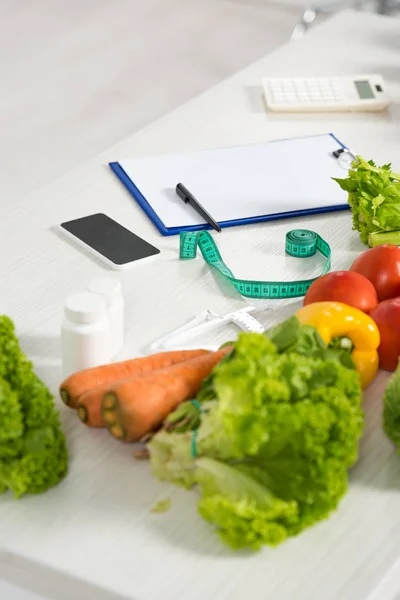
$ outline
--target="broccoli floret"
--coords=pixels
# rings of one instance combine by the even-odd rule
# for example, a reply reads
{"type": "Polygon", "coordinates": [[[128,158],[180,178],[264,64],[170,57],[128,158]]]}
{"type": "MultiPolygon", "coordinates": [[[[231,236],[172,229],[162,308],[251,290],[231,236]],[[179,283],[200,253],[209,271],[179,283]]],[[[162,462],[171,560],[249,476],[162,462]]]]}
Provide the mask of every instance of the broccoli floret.
{"type": "Polygon", "coordinates": [[[40,493],[57,484],[67,474],[68,458],[66,441],[61,429],[59,418],[52,396],[45,384],[34,373],[32,365],[20,349],[12,321],[7,316],[0,316],[0,490],[0,494],[10,489],[16,498],[28,493],[40,493]]]}

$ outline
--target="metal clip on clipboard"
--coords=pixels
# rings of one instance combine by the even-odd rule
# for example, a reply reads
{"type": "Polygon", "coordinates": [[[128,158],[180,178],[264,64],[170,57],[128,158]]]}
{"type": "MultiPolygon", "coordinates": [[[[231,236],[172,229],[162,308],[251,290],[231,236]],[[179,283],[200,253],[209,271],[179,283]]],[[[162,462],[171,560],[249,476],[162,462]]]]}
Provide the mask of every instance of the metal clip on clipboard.
{"type": "MultiPolygon", "coordinates": [[[[175,349],[186,350],[197,348],[200,345],[192,346],[186,343],[191,337],[219,329],[228,324],[233,323],[237,325],[241,330],[248,332],[263,333],[265,330],[261,323],[251,315],[271,308],[270,302],[264,302],[256,306],[249,306],[229,313],[221,317],[217,315],[211,310],[206,310],[199,313],[190,319],[183,325],[173,330],[166,335],[155,341],[149,346],[149,350],[153,353],[175,349]]],[[[214,351],[220,347],[217,345],[205,345],[201,344],[202,349],[214,351]]]]}
{"type": "Polygon", "coordinates": [[[334,158],[338,159],[341,164],[344,168],[348,168],[351,167],[353,161],[359,162],[357,157],[349,148],[343,147],[332,153],[334,157],[334,158]]]}

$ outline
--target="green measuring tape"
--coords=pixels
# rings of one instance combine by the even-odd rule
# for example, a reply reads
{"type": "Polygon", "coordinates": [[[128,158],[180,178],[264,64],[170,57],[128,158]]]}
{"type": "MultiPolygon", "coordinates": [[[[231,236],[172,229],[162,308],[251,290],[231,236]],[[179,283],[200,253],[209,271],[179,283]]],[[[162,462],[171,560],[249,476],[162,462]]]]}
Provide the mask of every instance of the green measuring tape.
{"type": "MultiPolygon", "coordinates": [[[[213,238],[207,230],[198,232],[180,232],[180,259],[192,259],[196,257],[198,246],[206,262],[215,268],[232,283],[239,293],[243,296],[251,298],[271,299],[294,298],[304,296],[311,285],[318,277],[311,279],[286,282],[268,282],[237,279],[224,262],[213,238]]],[[[286,240],[285,249],[287,254],[294,257],[303,258],[310,257],[316,254],[317,250],[327,259],[321,276],[329,271],[331,264],[331,250],[329,244],[313,231],[307,230],[292,230],[286,234],[286,240]]]]}

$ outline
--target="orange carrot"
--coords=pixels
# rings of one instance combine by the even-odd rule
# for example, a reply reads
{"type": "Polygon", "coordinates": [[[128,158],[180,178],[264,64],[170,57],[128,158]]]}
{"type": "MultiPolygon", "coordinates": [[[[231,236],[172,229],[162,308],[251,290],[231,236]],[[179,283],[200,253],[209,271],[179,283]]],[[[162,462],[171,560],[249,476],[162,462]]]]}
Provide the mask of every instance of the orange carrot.
{"type": "Polygon", "coordinates": [[[103,419],[108,426],[109,432],[118,439],[125,441],[137,441],[158,427],[168,415],[172,411],[182,402],[195,397],[199,390],[202,383],[221,359],[232,349],[228,347],[204,356],[200,356],[140,377],[120,382],[112,386],[104,396],[102,404],[103,419]]]}
{"type": "Polygon", "coordinates": [[[110,384],[105,384],[87,392],[80,396],[77,405],[77,414],[81,421],[89,427],[100,428],[104,428],[105,425],[102,414],[102,400],[105,393],[109,390],[110,384]]]}
{"type": "Polygon", "coordinates": [[[121,381],[136,376],[146,374],[152,371],[170,366],[200,356],[210,354],[207,350],[197,350],[175,351],[166,352],[116,363],[113,363],[79,371],[68,377],[60,386],[60,394],[61,398],[66,405],[72,408],[76,408],[79,400],[82,395],[105,384],[111,384],[117,381],[121,381]]]}

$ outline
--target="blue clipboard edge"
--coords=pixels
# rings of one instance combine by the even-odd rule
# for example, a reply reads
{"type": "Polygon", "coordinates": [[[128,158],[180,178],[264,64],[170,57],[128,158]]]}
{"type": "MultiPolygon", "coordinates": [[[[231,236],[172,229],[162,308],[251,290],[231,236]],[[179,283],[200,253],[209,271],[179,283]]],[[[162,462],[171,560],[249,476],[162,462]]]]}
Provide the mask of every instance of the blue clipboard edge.
{"type": "MultiPolygon", "coordinates": [[[[213,229],[208,225],[199,225],[167,228],[137,187],[118,162],[110,162],[109,166],[137,203],[163,236],[170,236],[177,235],[182,231],[200,231],[205,229],[209,230],[213,229]]],[[[325,207],[280,213],[275,213],[271,215],[263,215],[246,219],[219,222],[220,228],[225,228],[237,226],[292,218],[347,210],[351,207],[347,204],[330,207],[325,207]]],[[[316,137],[322,135],[331,135],[334,140],[343,148],[348,149],[332,132],[328,134],[315,134],[315,136],[306,136],[309,137],[316,137]]],[[[275,141],[285,141],[283,140],[272,140],[275,141]]]]}
{"type": "Polygon", "coordinates": [[[166,228],[164,224],[133,182],[118,162],[112,162],[108,164],[112,170],[116,175],[134,199],[153,223],[162,235],[166,236],[175,234],[170,227],[170,229],[166,228]]]}

